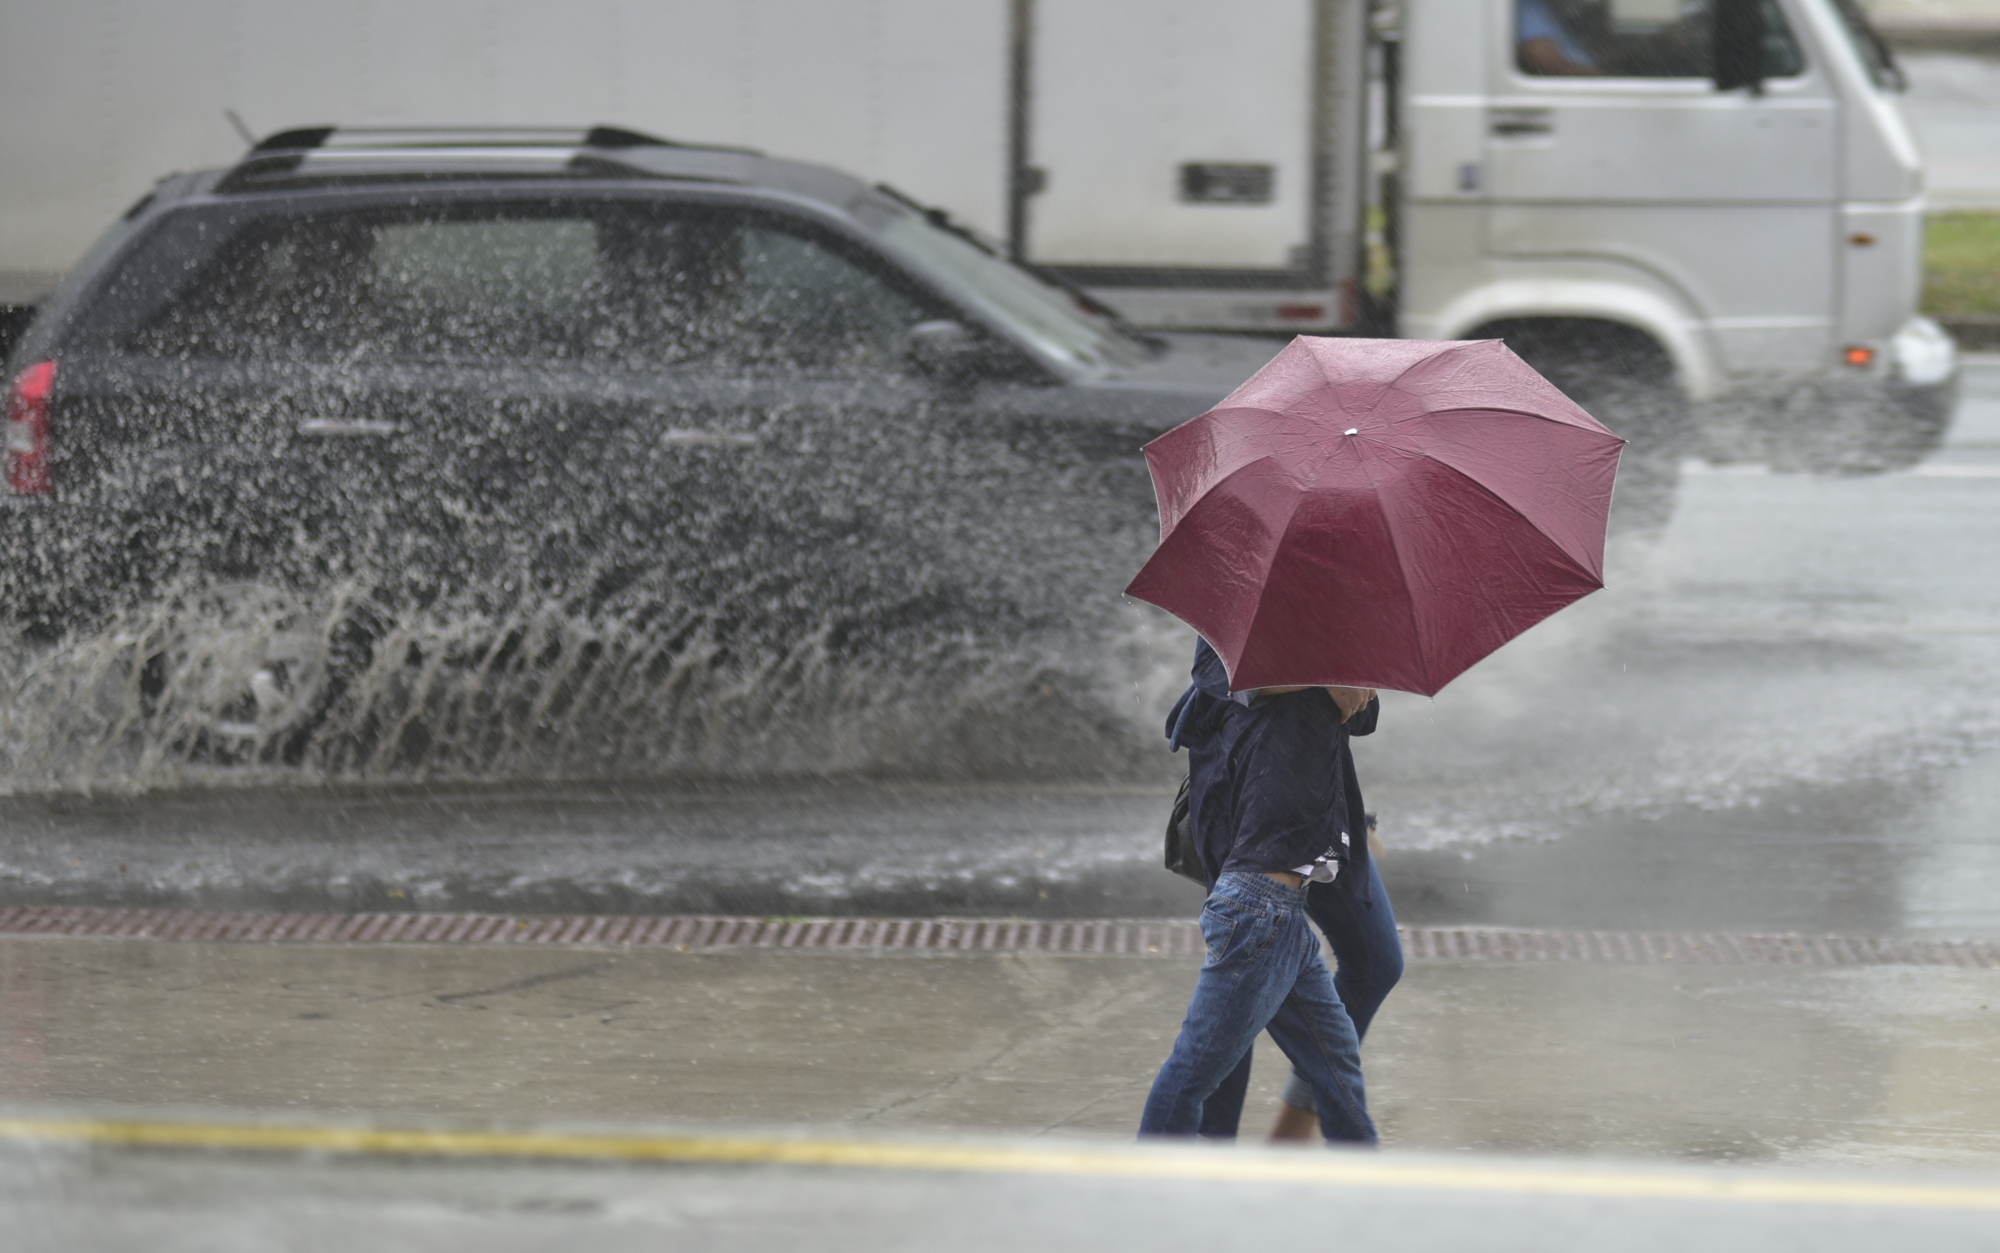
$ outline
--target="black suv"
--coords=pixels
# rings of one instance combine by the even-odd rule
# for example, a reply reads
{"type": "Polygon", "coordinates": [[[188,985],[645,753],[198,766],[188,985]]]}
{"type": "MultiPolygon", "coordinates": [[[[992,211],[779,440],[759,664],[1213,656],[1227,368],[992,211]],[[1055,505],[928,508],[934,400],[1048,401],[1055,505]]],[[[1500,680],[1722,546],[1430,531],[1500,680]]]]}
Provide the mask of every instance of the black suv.
{"type": "Polygon", "coordinates": [[[587,131],[292,131],[264,139],[234,168],[171,176],[130,210],[41,307],[10,360],[3,602],[17,625],[47,643],[118,630],[179,642],[133,653],[148,718],[200,707],[179,735],[192,752],[296,760],[328,745],[326,721],[340,701],[376,704],[337,718],[349,757],[411,750],[412,703],[442,700],[409,673],[477,674],[490,701],[497,673],[560,657],[569,695],[556,700],[539,679],[533,719],[588,701],[647,699],[663,709],[690,665],[812,686],[804,670],[874,657],[898,672],[953,639],[955,655],[1100,617],[1155,535],[1140,444],[1210,405],[1271,355],[1273,343],[1208,337],[1138,338],[1088,298],[1004,256],[938,211],[827,169],[601,127],[587,131]]]}

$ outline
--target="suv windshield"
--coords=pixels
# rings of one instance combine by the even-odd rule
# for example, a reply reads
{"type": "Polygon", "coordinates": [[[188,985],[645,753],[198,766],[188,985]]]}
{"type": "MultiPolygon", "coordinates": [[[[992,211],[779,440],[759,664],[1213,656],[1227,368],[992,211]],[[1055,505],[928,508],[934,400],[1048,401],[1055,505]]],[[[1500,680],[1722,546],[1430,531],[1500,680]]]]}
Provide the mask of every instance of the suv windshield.
{"type": "Polygon", "coordinates": [[[1107,317],[1090,310],[1078,296],[1008,260],[963,229],[934,221],[929,213],[900,208],[878,227],[878,237],[889,250],[899,253],[964,304],[1004,326],[1048,356],[1082,366],[1129,365],[1143,358],[1144,350],[1107,317]]]}

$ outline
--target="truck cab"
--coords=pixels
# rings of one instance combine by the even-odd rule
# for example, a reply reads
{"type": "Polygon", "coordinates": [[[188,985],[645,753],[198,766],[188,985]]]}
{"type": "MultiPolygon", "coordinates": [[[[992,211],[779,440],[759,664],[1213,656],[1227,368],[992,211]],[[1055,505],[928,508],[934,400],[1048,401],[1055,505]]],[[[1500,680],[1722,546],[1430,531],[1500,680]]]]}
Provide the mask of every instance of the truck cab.
{"type": "Polygon", "coordinates": [[[1957,371],[1952,341],[1916,312],[1922,273],[1923,175],[1916,143],[1894,97],[1901,75],[1852,0],[1407,0],[1396,25],[1397,215],[1400,334],[1451,339],[1557,324],[1574,332],[1596,326],[1653,355],[1691,402],[1794,394],[1803,385],[1872,391],[1941,414],[1957,371]]]}

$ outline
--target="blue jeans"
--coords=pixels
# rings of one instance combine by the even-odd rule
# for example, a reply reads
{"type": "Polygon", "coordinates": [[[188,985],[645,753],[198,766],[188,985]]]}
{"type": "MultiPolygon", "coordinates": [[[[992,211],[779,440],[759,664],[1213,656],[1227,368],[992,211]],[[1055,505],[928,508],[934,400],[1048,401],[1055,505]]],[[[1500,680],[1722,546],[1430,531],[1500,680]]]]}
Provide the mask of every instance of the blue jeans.
{"type": "MultiPolygon", "coordinates": [[[[1310,884],[1306,898],[1306,914],[1326,937],[1335,959],[1334,986],[1354,1025],[1357,1038],[1364,1040],[1373,1017],[1403,973],[1403,956],[1392,908],[1375,863],[1371,858],[1364,883],[1310,884]]],[[[1198,1134],[1212,1138],[1235,1138],[1251,1074],[1252,1053],[1247,1050],[1240,1064],[1206,1101],[1198,1134]]],[[[1308,1111],[1317,1108],[1309,1085],[1295,1071],[1286,1084],[1283,1100],[1308,1111]]]]}
{"type": "Polygon", "coordinates": [[[1294,888],[1262,874],[1231,872],[1220,877],[1204,905],[1200,923],[1209,952],[1174,1048],[1152,1086],[1141,1120],[1140,1135],[1197,1135],[1206,1102],[1247,1056],[1257,1035],[1267,1029],[1313,1093],[1322,1131],[1327,1140],[1373,1144],[1378,1137],[1366,1111],[1357,1032],[1321,956],[1318,939],[1306,921],[1306,888],[1294,888]]]}

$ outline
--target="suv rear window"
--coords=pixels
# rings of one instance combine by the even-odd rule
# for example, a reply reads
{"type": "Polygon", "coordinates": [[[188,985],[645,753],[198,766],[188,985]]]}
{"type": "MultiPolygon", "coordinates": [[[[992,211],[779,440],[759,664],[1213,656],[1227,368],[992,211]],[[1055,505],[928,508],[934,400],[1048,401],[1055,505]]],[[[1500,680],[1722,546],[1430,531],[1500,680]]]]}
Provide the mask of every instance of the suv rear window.
{"type": "Polygon", "coordinates": [[[252,221],[223,243],[188,285],[129,338],[128,349],[149,356],[302,359],[592,360],[640,366],[710,358],[734,362],[882,368],[900,359],[908,327],[934,314],[915,295],[807,227],[762,214],[694,207],[601,205],[369,210],[252,221]]]}

